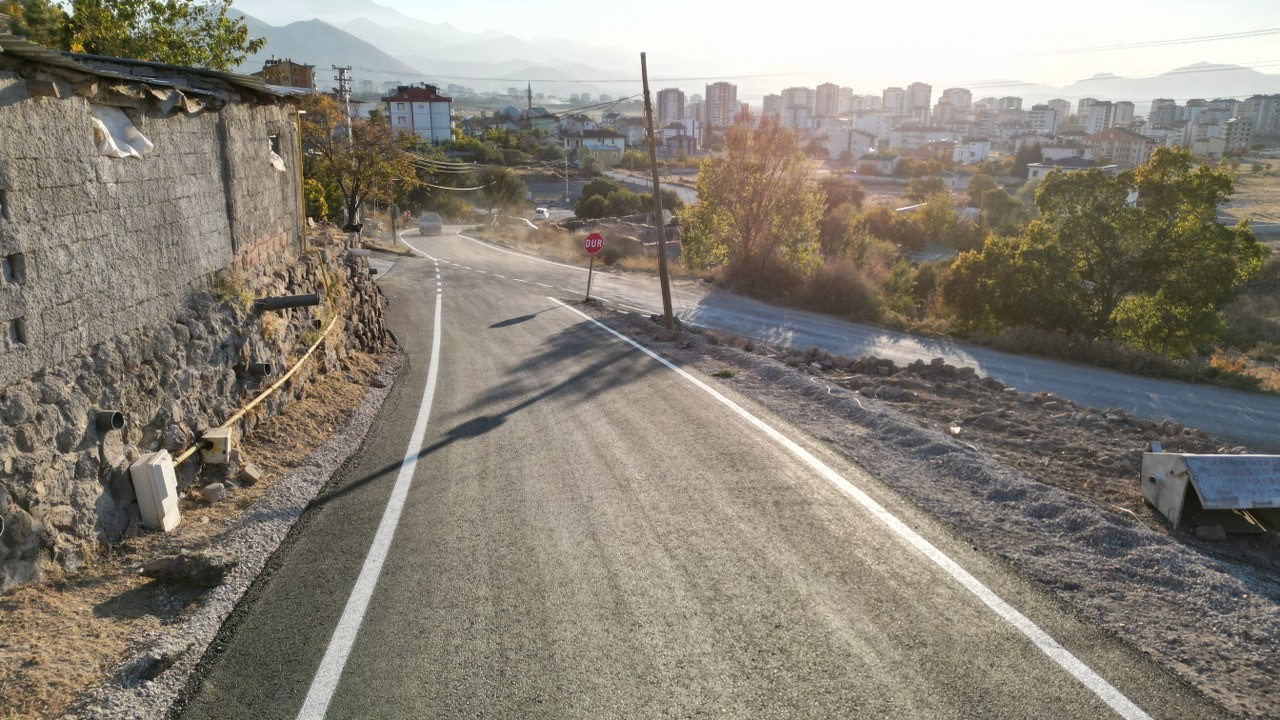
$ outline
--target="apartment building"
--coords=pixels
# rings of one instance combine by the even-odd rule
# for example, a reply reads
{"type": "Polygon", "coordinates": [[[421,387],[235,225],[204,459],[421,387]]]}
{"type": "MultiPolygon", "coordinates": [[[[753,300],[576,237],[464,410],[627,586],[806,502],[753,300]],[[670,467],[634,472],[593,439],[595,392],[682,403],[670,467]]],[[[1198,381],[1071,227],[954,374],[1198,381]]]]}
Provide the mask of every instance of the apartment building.
{"type": "Polygon", "coordinates": [[[657,94],[657,116],[654,121],[661,126],[672,122],[676,122],[685,117],[685,93],[677,88],[667,88],[660,90],[657,94]]]}
{"type": "Polygon", "coordinates": [[[740,108],[737,98],[737,86],[727,82],[718,82],[706,86],[705,110],[706,114],[706,123],[711,127],[728,127],[733,125],[740,108]]]}
{"type": "Polygon", "coordinates": [[[1133,168],[1146,161],[1156,146],[1156,142],[1131,130],[1113,127],[1087,137],[1086,143],[1092,148],[1094,157],[1106,157],[1121,168],[1133,168]]]}
{"type": "Polygon", "coordinates": [[[1270,134],[1280,133],[1280,93],[1271,95],[1254,95],[1244,101],[1240,106],[1239,117],[1250,119],[1253,123],[1253,129],[1255,133],[1270,134]]]}
{"type": "Polygon", "coordinates": [[[1027,125],[1038,134],[1052,135],[1056,133],[1059,122],[1058,111],[1052,108],[1047,105],[1035,105],[1027,114],[1027,125]]]}
{"type": "Polygon", "coordinates": [[[906,91],[900,87],[889,87],[882,90],[882,110],[888,113],[900,115],[905,114],[906,108],[906,91]]]}
{"type": "Polygon", "coordinates": [[[816,117],[832,117],[840,114],[841,87],[833,83],[824,83],[817,86],[814,96],[814,113],[816,117]]]}
{"type": "Polygon", "coordinates": [[[944,90],[941,96],[940,102],[947,102],[954,108],[963,114],[968,112],[972,104],[972,92],[964,88],[949,88],[944,90]]]}
{"type": "Polygon", "coordinates": [[[439,95],[435,85],[399,86],[395,94],[381,98],[390,125],[394,130],[414,133],[419,137],[431,143],[443,143],[452,140],[452,132],[451,97],[439,95]]]}

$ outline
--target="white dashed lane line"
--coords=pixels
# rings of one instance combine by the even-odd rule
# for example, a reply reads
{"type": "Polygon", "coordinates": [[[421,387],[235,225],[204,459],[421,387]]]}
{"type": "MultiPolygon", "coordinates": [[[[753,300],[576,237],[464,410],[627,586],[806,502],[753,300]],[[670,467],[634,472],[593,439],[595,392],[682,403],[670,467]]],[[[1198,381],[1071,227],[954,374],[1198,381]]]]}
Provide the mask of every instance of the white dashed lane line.
{"type": "Polygon", "coordinates": [[[553,288],[554,286],[548,284],[542,283],[538,282],[540,283],[535,283],[537,286],[545,288],[553,288]]]}

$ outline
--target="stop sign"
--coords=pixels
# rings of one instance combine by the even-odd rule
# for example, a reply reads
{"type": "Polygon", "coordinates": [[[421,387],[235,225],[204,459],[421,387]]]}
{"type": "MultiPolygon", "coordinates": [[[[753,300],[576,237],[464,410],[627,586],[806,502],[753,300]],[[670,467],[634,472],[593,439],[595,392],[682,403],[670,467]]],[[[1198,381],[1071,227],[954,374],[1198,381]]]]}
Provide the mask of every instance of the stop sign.
{"type": "Polygon", "coordinates": [[[602,249],[604,240],[603,236],[597,232],[592,232],[585,237],[584,248],[588,254],[593,255],[598,253],[602,249]]]}

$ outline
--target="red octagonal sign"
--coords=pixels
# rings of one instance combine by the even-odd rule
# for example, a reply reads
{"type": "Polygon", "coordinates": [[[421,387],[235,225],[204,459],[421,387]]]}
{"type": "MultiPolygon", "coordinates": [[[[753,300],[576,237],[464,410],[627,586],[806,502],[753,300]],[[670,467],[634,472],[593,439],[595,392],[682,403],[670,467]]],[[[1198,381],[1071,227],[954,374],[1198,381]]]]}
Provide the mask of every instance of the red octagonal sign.
{"type": "Polygon", "coordinates": [[[604,238],[599,232],[592,232],[585,237],[584,247],[587,253],[593,255],[598,253],[603,247],[604,238]]]}

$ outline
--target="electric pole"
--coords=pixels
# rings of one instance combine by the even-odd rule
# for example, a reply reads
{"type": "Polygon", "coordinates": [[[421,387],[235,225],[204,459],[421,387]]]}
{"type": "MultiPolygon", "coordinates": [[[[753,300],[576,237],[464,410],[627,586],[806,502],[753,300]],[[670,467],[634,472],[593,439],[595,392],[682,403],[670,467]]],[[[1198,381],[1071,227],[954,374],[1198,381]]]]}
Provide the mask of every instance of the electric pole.
{"type": "Polygon", "coordinates": [[[664,325],[667,329],[673,329],[674,323],[670,290],[666,237],[666,227],[663,221],[656,150],[656,142],[653,121],[653,112],[647,75],[646,55],[643,51],[640,55],[642,71],[643,92],[647,126],[652,181],[654,224],[658,236],[659,270],[661,292],[663,301],[664,325]]]}
{"type": "Polygon", "coordinates": [[[330,66],[339,73],[334,79],[339,83],[337,90],[339,99],[343,106],[349,144],[353,141],[352,121],[350,104],[352,83],[351,74],[351,66],[340,67],[338,66],[330,66]]]}

